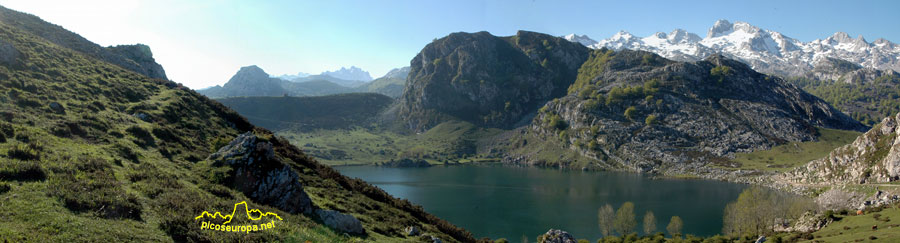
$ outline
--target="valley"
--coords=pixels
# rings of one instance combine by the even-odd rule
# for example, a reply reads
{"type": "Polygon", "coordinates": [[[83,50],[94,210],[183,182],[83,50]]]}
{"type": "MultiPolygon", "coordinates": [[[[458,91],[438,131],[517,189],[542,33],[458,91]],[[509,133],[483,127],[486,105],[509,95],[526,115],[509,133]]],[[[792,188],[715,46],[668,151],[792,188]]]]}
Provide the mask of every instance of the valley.
{"type": "Polygon", "coordinates": [[[871,42],[840,32],[820,40],[821,29],[801,31],[762,21],[776,31],[706,13],[683,23],[696,30],[697,22],[717,19],[704,38],[683,29],[639,38],[624,30],[598,42],[585,35],[553,33],[590,28],[633,27],[646,34],[657,20],[625,24],[621,6],[595,6],[610,13],[583,12],[589,8],[568,8],[564,10],[615,21],[583,23],[579,17],[546,12],[546,2],[521,3],[520,9],[465,3],[409,3],[405,4],[356,2],[353,8],[334,2],[236,3],[226,1],[215,4],[142,2],[104,6],[121,11],[101,14],[63,4],[2,3],[41,11],[48,19],[0,6],[0,241],[7,242],[497,242],[895,242],[900,235],[900,173],[900,46],[883,38],[871,42]],[[52,5],[86,21],[104,16],[102,27],[45,10],[52,5]],[[147,44],[109,44],[145,38],[147,44]],[[526,8],[545,4],[539,15],[526,8]],[[788,30],[798,31],[799,39],[786,36],[788,30]]]}

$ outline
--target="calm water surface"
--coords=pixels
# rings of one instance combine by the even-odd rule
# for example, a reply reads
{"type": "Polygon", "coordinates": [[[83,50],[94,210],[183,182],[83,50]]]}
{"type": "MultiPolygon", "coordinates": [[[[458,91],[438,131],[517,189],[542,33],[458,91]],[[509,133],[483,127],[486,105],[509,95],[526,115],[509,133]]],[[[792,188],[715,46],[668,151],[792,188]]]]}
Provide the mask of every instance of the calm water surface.
{"type": "Polygon", "coordinates": [[[598,208],[608,203],[617,209],[622,203],[629,201],[634,202],[638,225],[635,230],[641,232],[643,215],[647,211],[653,211],[657,219],[657,229],[664,232],[670,218],[674,215],[680,216],[684,222],[683,233],[705,236],[715,235],[721,231],[723,211],[726,204],[736,199],[746,185],[704,180],[653,179],[643,175],[629,173],[565,171],[550,169],[510,167],[502,166],[437,166],[429,168],[387,168],[368,166],[335,167],[344,175],[360,178],[383,189],[395,197],[404,198],[422,206],[429,212],[470,231],[477,237],[506,238],[518,242],[524,235],[530,240],[552,228],[561,228],[571,233],[577,238],[595,240],[600,237],[597,215],[598,208]]]}

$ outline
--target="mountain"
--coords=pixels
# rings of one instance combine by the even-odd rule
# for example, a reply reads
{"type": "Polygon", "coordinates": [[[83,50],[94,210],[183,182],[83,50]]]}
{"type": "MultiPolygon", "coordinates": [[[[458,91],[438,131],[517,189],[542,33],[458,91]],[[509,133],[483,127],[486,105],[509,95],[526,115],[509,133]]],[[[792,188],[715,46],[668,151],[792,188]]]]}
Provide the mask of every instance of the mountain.
{"type": "Polygon", "coordinates": [[[327,81],[344,87],[351,88],[356,88],[367,83],[362,81],[356,80],[351,80],[343,79],[324,74],[318,75],[311,75],[294,79],[288,81],[296,83],[299,83],[313,81],[327,81]]]}
{"type": "MultiPolygon", "coordinates": [[[[617,51],[602,49],[593,51],[578,73],[578,77],[566,96],[548,102],[539,111],[526,132],[535,134],[525,141],[513,142],[521,145],[538,144],[541,139],[561,143],[564,148],[576,151],[598,162],[588,166],[646,172],[650,171],[684,173],[702,171],[709,167],[726,161],[736,153],[768,149],[776,145],[791,141],[811,141],[817,138],[817,127],[851,130],[862,130],[866,127],[817,98],[775,76],[758,73],[743,63],[716,54],[698,62],[681,62],[671,61],[649,52],[625,50],[617,51]]],[[[505,158],[508,163],[543,164],[553,162],[535,159],[532,155],[541,151],[526,150],[505,158]]],[[[568,166],[565,161],[558,166],[568,166]]]]}
{"type": "Polygon", "coordinates": [[[153,58],[149,47],[141,44],[131,45],[123,45],[105,48],[91,42],[77,34],[67,30],[59,26],[44,21],[38,17],[33,15],[16,11],[0,6],[0,21],[11,27],[19,29],[42,38],[57,45],[65,47],[104,61],[117,65],[121,67],[152,78],[167,79],[165,72],[161,65],[157,64],[153,58]]]}
{"type": "MultiPolygon", "coordinates": [[[[238,114],[219,103],[170,81],[148,77],[75,48],[62,45],[34,32],[58,26],[20,25],[33,16],[5,17],[0,23],[0,115],[0,189],[1,204],[0,238],[14,242],[37,241],[47,242],[80,241],[97,242],[124,241],[178,242],[293,241],[337,242],[358,241],[409,241],[403,229],[414,224],[423,234],[449,241],[474,242],[471,234],[427,213],[419,206],[394,198],[382,190],[357,179],[350,179],[319,163],[268,130],[253,126],[238,114]],[[197,220],[205,212],[229,212],[244,201],[245,210],[272,213],[284,220],[274,219],[275,228],[251,232],[232,233],[205,231],[197,220]]],[[[240,216],[232,225],[239,226],[259,223],[240,216]]],[[[248,66],[246,76],[260,76],[260,71],[248,66]]]]}
{"type": "Polygon", "coordinates": [[[588,56],[588,49],[581,45],[572,43],[564,39],[534,32],[520,31],[515,36],[497,37],[487,32],[467,33],[452,33],[425,46],[412,60],[407,84],[399,100],[399,117],[407,128],[419,131],[426,130],[450,117],[486,127],[511,127],[524,119],[526,123],[529,114],[551,99],[562,96],[577,74],[578,69],[588,56]]]}
{"type": "Polygon", "coordinates": [[[574,42],[581,44],[586,47],[589,47],[598,43],[598,42],[592,39],[585,35],[581,35],[571,34],[561,37],[569,41],[574,42]]]}
{"type": "Polygon", "coordinates": [[[794,183],[809,185],[866,184],[886,183],[900,180],[900,147],[896,146],[900,143],[900,114],[885,118],[877,125],[864,134],[860,136],[852,143],[836,149],[827,156],[780,175],[781,179],[794,183]]]}
{"type": "MultiPolygon", "coordinates": [[[[704,38],[677,28],[668,34],[660,32],[646,37],[636,37],[627,32],[622,31],[607,39],[602,40],[590,47],[594,49],[605,47],[615,50],[628,49],[649,51],[670,59],[685,61],[697,61],[715,53],[720,53],[727,57],[745,62],[757,71],[788,77],[801,76],[812,70],[817,62],[829,58],[845,60],[863,67],[885,70],[900,71],[900,46],[884,39],[868,42],[861,36],[853,39],[841,31],[829,37],[808,42],[802,42],[775,31],[762,29],[745,22],[732,23],[726,20],[718,20],[708,31],[704,38]]],[[[579,40],[571,39],[580,43],[588,37],[582,35],[579,40]]]]}
{"type": "Polygon", "coordinates": [[[367,82],[373,80],[369,73],[355,66],[351,66],[350,69],[343,67],[339,70],[331,71],[325,71],[320,75],[330,76],[338,79],[367,82]]]}
{"type": "Polygon", "coordinates": [[[298,74],[286,74],[275,77],[278,78],[289,81],[296,79],[307,77],[311,75],[312,74],[301,72],[296,73],[298,74]]]}
{"type": "Polygon", "coordinates": [[[828,58],[820,61],[812,71],[803,76],[791,78],[790,82],[823,99],[835,106],[855,119],[867,125],[873,125],[882,118],[900,112],[900,74],[892,70],[880,70],[872,68],[863,67],[854,63],[838,59],[828,58]]]}
{"type": "Polygon", "coordinates": [[[410,71],[410,66],[393,69],[383,76],[357,88],[356,91],[361,92],[377,93],[386,95],[393,98],[399,97],[403,91],[408,76],[410,71]]]}
{"type": "Polygon", "coordinates": [[[292,82],[272,77],[259,67],[254,65],[243,67],[222,86],[216,86],[196,91],[211,98],[254,96],[313,96],[355,92],[353,88],[349,88],[330,81],[335,79],[328,76],[321,76],[315,75],[304,78],[308,80],[301,82],[292,82]],[[325,79],[318,78],[325,77],[325,79]]]}
{"type": "Polygon", "coordinates": [[[311,131],[317,129],[346,129],[356,125],[370,123],[395,100],[390,97],[381,94],[369,93],[352,93],[310,97],[238,97],[226,98],[216,100],[246,117],[254,124],[276,131],[286,130],[303,131],[311,131]]]}
{"type": "Polygon", "coordinates": [[[260,68],[255,65],[243,67],[222,86],[217,86],[205,89],[198,90],[198,92],[211,98],[222,97],[249,96],[282,96],[288,94],[288,91],[282,86],[283,80],[271,77],[260,68]]]}

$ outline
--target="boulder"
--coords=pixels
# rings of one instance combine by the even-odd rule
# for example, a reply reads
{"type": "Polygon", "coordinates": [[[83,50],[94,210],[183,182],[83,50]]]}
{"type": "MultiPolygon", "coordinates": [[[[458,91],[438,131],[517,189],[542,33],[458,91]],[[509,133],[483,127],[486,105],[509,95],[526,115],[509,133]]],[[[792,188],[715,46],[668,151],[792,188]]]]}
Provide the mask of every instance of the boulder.
{"type": "Polygon", "coordinates": [[[405,228],[404,232],[405,232],[407,236],[416,236],[422,233],[420,231],[417,226],[409,226],[405,228]]]}
{"type": "Polygon", "coordinates": [[[257,202],[269,205],[290,213],[298,213],[311,214],[315,208],[311,200],[304,190],[299,177],[289,166],[283,164],[275,158],[272,144],[267,141],[263,141],[250,132],[238,136],[227,145],[220,148],[217,152],[210,155],[208,159],[216,166],[229,166],[233,168],[232,172],[225,181],[226,185],[241,191],[250,198],[257,202]]]}
{"type": "Polygon", "coordinates": [[[540,243],[575,243],[576,241],[574,237],[567,232],[562,230],[556,229],[551,229],[540,237],[540,243]]]}
{"type": "Polygon", "coordinates": [[[363,228],[361,223],[358,219],[351,215],[341,213],[333,210],[329,210],[317,209],[316,214],[322,221],[325,225],[335,230],[345,233],[360,235],[365,233],[365,229],[363,228]]]}
{"type": "Polygon", "coordinates": [[[4,40],[0,40],[0,63],[8,65],[14,64],[21,54],[13,45],[9,43],[4,40]]]}

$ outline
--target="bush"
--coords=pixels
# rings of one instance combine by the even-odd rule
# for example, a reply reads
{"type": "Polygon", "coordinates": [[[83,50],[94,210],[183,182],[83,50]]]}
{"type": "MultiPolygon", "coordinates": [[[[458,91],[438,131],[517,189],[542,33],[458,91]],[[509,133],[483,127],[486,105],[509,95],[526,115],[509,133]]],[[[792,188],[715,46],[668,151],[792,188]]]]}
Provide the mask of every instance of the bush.
{"type": "Polygon", "coordinates": [[[78,159],[73,168],[64,168],[50,178],[50,194],[61,199],[66,207],[73,211],[94,212],[104,218],[127,218],[140,220],[142,208],[136,197],[127,193],[120,182],[116,179],[108,162],[95,158],[78,159]]]}
{"type": "Polygon", "coordinates": [[[651,126],[657,124],[657,117],[654,115],[649,115],[645,120],[645,124],[649,126],[651,126]]]}
{"type": "Polygon", "coordinates": [[[636,107],[632,106],[630,106],[625,110],[624,115],[627,119],[632,120],[637,115],[637,111],[636,107]]]}
{"type": "Polygon", "coordinates": [[[7,183],[0,183],[0,194],[5,193],[11,190],[11,186],[7,183]]]}
{"type": "Polygon", "coordinates": [[[34,181],[45,180],[47,175],[45,171],[41,166],[39,162],[35,161],[0,160],[0,180],[34,181]]]}
{"type": "Polygon", "coordinates": [[[43,148],[43,147],[37,144],[33,143],[27,144],[18,144],[7,151],[7,157],[11,158],[23,160],[40,160],[40,154],[43,148]]]}
{"type": "Polygon", "coordinates": [[[221,148],[229,144],[232,139],[227,137],[217,137],[210,141],[210,149],[211,153],[213,153],[217,151],[221,148]]]}
{"type": "Polygon", "coordinates": [[[724,82],[726,77],[730,75],[731,75],[732,71],[730,67],[726,66],[719,66],[712,68],[710,71],[710,76],[720,84],[724,82]]]}
{"type": "Polygon", "coordinates": [[[135,125],[125,130],[130,134],[135,137],[134,143],[141,147],[155,146],[155,141],[153,137],[150,132],[143,128],[135,125]]]}

